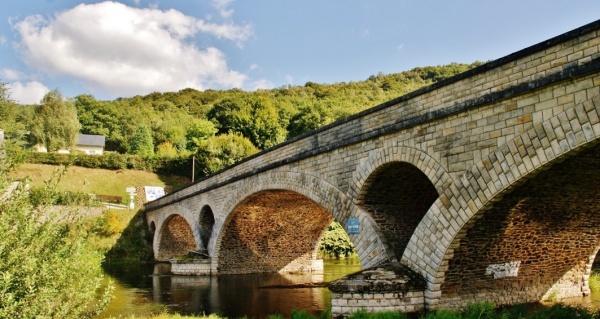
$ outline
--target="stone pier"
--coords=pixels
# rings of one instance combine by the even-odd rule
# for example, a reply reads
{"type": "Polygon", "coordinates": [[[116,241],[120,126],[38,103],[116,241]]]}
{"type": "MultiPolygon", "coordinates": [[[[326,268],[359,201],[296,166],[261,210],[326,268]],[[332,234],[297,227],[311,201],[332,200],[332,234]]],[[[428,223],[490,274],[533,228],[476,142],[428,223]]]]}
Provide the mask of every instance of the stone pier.
{"type": "Polygon", "coordinates": [[[331,283],[328,287],[332,292],[332,317],[343,317],[360,310],[365,310],[369,312],[398,311],[405,313],[421,311],[425,308],[424,292],[426,287],[426,282],[421,276],[402,264],[396,263],[390,263],[361,271],[344,277],[331,283]]]}

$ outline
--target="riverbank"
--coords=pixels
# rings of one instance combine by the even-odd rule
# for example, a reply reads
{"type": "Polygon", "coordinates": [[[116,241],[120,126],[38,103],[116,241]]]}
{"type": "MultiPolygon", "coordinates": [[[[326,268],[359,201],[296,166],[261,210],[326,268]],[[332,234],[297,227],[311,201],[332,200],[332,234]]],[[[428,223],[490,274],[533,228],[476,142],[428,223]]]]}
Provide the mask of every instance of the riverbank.
{"type": "MultiPolygon", "coordinates": [[[[348,319],[569,319],[573,318],[584,319],[595,319],[600,318],[600,312],[587,309],[581,307],[565,305],[560,303],[532,311],[531,308],[525,305],[518,305],[507,308],[497,309],[490,303],[479,303],[470,305],[463,311],[458,311],[442,310],[425,313],[413,314],[407,314],[396,312],[385,312],[377,313],[357,312],[348,317],[348,319]]],[[[212,314],[208,316],[185,316],[177,314],[162,313],[162,314],[147,316],[137,316],[123,317],[127,319],[186,319],[190,318],[213,319],[225,319],[227,318],[212,314]]],[[[330,317],[327,312],[318,317],[312,316],[303,311],[294,311],[290,318],[293,319],[321,319],[330,317]]],[[[284,317],[277,315],[272,315],[267,319],[284,319],[284,317]]]]}

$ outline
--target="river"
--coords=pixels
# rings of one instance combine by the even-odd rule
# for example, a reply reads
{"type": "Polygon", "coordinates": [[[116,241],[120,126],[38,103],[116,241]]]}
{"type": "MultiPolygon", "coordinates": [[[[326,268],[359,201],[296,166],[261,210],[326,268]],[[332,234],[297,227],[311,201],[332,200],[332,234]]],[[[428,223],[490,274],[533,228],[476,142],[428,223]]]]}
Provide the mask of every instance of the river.
{"type": "Polygon", "coordinates": [[[104,313],[96,318],[103,318],[134,315],[143,315],[165,311],[179,313],[183,315],[202,315],[217,314],[230,318],[264,318],[272,314],[278,314],[288,317],[294,309],[302,309],[313,315],[318,315],[331,306],[331,292],[321,284],[335,280],[347,274],[359,271],[361,267],[358,258],[330,259],[324,262],[325,274],[260,274],[215,276],[211,277],[199,276],[177,276],[169,274],[169,264],[141,265],[107,265],[105,269],[107,276],[112,280],[115,287],[115,298],[104,313]]]}
{"type": "MultiPolygon", "coordinates": [[[[230,318],[264,318],[272,314],[279,314],[289,318],[292,310],[301,309],[316,317],[331,306],[331,292],[321,284],[335,280],[343,276],[361,270],[358,258],[349,259],[332,259],[324,261],[325,273],[320,275],[308,274],[267,274],[229,275],[208,277],[204,276],[176,276],[169,273],[169,264],[127,265],[107,265],[104,270],[115,286],[115,298],[109,305],[106,311],[96,318],[104,318],[135,315],[144,315],[163,312],[178,313],[184,315],[203,315],[216,314],[230,318]]],[[[593,292],[591,296],[565,299],[561,302],[596,309],[600,307],[600,292],[593,292]]],[[[536,303],[528,306],[530,310],[538,309],[541,305],[536,303]]]]}

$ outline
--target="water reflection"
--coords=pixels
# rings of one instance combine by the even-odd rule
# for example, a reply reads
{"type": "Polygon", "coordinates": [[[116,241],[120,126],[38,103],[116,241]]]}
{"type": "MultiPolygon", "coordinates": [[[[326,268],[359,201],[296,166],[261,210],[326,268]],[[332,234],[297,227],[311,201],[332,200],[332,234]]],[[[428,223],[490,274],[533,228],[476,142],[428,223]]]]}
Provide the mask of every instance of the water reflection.
{"type": "Polygon", "coordinates": [[[106,271],[116,284],[115,300],[100,318],[136,314],[145,314],[166,310],[187,315],[198,315],[215,313],[231,318],[245,317],[252,318],[263,318],[271,314],[280,314],[288,317],[294,309],[302,309],[313,315],[318,315],[331,306],[331,295],[328,289],[314,283],[329,282],[361,269],[358,259],[325,260],[325,273],[320,275],[302,274],[267,274],[231,275],[214,277],[192,276],[175,276],[169,274],[170,264],[142,265],[107,265],[106,271]]]}

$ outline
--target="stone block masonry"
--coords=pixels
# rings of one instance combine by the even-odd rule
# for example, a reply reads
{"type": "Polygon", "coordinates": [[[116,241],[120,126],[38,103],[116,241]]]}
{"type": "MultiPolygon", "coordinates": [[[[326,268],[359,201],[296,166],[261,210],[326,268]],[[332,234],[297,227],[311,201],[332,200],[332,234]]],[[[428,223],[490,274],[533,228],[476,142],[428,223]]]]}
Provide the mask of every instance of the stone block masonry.
{"type": "Polygon", "coordinates": [[[590,264],[600,246],[600,235],[592,226],[600,199],[597,195],[600,134],[600,20],[382,104],[266,150],[206,179],[145,205],[149,227],[154,229],[154,249],[156,258],[172,258],[171,254],[188,249],[206,249],[211,257],[211,274],[312,270],[319,237],[333,218],[344,226],[350,217],[359,221],[359,233],[350,235],[364,268],[376,267],[388,262],[400,262],[426,281],[421,295],[415,291],[393,291],[383,297],[372,291],[337,295],[336,307],[368,307],[365,300],[371,300],[371,307],[404,307],[422,297],[423,308],[460,307],[473,300],[506,304],[538,300],[550,294],[562,297],[587,293],[590,264]],[[214,218],[202,217],[207,210],[214,218]]]}

